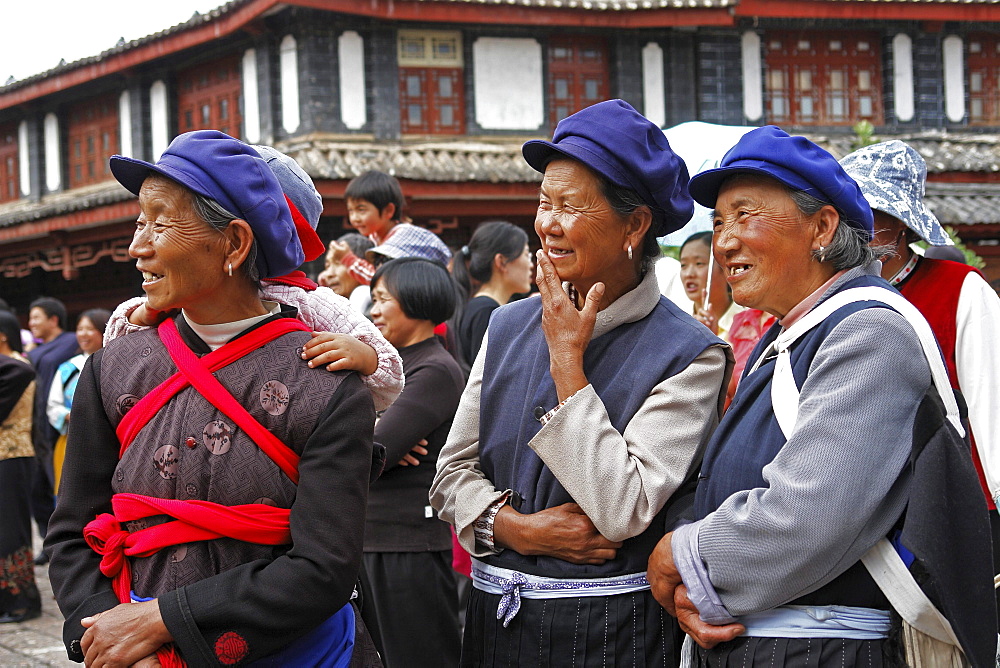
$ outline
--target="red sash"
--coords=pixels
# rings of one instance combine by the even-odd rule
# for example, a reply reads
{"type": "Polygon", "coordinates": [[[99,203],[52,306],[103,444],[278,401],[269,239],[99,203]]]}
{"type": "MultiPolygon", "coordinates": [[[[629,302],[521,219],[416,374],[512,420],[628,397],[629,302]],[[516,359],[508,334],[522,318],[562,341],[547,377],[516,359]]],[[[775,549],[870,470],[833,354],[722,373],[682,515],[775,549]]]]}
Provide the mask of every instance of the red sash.
{"type": "MultiPolygon", "coordinates": [[[[112,579],[113,590],[122,604],[131,601],[131,569],[127,557],[148,557],[169,546],[224,537],[265,545],[290,544],[289,510],[261,504],[227,506],[207,501],[163,499],[124,492],[112,497],[113,514],[103,513],[85,526],[83,533],[87,544],[102,557],[100,567],[102,574],[112,579]],[[134,532],[124,530],[120,524],[155,515],[169,515],[174,520],[134,532]]],[[[159,335],[179,371],[151,391],[124,416],[115,431],[121,443],[120,458],[157,411],[179,392],[190,385],[222,412],[235,421],[294,483],[298,482],[298,455],[257,421],[222,385],[211,373],[285,334],[294,331],[310,331],[298,320],[285,318],[270,322],[227,344],[200,359],[182,342],[172,319],[165,320],[158,328],[159,335]]],[[[163,668],[182,668],[187,665],[171,643],[156,652],[163,668]]]]}

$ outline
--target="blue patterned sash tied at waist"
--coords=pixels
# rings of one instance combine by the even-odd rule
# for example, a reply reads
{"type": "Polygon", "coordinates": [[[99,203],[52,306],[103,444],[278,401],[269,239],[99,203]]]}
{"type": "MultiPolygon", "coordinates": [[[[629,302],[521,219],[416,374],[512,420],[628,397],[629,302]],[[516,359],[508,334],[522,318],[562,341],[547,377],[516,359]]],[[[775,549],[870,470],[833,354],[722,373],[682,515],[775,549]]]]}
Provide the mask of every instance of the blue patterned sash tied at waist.
{"type": "Polygon", "coordinates": [[[832,605],[828,606],[782,606],[771,610],[740,616],[737,621],[747,627],[744,636],[778,638],[843,638],[863,640],[874,640],[886,638],[890,629],[890,615],[889,611],[867,608],[832,605]]]}
{"type": "Polygon", "coordinates": [[[520,609],[521,598],[540,599],[609,596],[648,590],[650,587],[645,572],[605,578],[579,579],[566,579],[542,577],[493,566],[473,558],[472,563],[473,586],[483,592],[502,596],[497,611],[497,619],[503,619],[503,626],[507,627],[520,609]]]}

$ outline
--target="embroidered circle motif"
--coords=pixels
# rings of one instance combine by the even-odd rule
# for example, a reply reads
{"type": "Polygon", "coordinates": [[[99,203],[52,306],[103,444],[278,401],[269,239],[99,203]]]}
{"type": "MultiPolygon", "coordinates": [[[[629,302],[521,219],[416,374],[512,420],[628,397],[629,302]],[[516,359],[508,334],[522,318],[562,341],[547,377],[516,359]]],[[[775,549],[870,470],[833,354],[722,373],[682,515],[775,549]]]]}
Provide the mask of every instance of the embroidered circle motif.
{"type": "Polygon", "coordinates": [[[124,416],[131,408],[135,406],[139,399],[136,395],[128,394],[120,395],[116,400],[116,408],[120,416],[124,416]]]}
{"type": "Polygon", "coordinates": [[[255,504],[260,504],[270,506],[277,506],[275,501],[267,497],[261,497],[252,502],[255,504]]]}
{"type": "Polygon", "coordinates": [[[175,563],[183,561],[186,556],[188,551],[188,547],[186,544],[182,544],[173,549],[170,554],[170,562],[175,563]]]}
{"type": "Polygon", "coordinates": [[[177,447],[168,444],[160,447],[154,453],[154,464],[160,476],[165,479],[175,479],[177,474],[179,451],[177,447]]]}
{"type": "Polygon", "coordinates": [[[187,495],[193,497],[197,495],[197,486],[192,483],[188,483],[185,487],[185,491],[187,495]]]}
{"type": "Polygon", "coordinates": [[[231,427],[223,421],[219,420],[208,422],[203,430],[202,439],[203,444],[211,451],[213,455],[222,455],[229,451],[231,446],[233,431],[231,427]]]}
{"type": "Polygon", "coordinates": [[[222,634],[215,643],[214,650],[220,662],[226,665],[234,665],[245,657],[249,652],[248,644],[242,636],[234,632],[230,631],[222,634]]]}
{"type": "Polygon", "coordinates": [[[283,414],[287,409],[289,402],[289,393],[287,387],[282,383],[276,380],[272,380],[266,382],[262,387],[260,393],[260,402],[262,407],[270,414],[275,416],[283,414]]]}
{"type": "Polygon", "coordinates": [[[144,347],[140,353],[140,357],[144,358],[148,357],[151,353],[152,352],[151,347],[147,346],[148,347],[144,347]]]}

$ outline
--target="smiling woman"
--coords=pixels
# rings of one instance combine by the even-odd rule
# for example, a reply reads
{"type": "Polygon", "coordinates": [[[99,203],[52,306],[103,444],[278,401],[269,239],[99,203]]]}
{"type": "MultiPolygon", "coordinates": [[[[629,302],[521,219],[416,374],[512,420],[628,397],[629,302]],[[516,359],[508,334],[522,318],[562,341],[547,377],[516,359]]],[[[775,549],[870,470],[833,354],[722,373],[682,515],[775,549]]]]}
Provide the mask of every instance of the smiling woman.
{"type": "Polygon", "coordinates": [[[692,214],[686,170],[658,128],[625,103],[615,99],[585,109],[559,122],[553,141],[531,141],[523,146],[524,159],[543,175],[534,229],[541,243],[536,279],[542,299],[525,299],[494,310],[447,443],[440,456],[430,500],[473,556],[473,585],[463,647],[464,665],[557,665],[570,661],[582,665],[629,662],[639,665],[678,665],[681,633],[650,593],[644,570],[651,548],[664,532],[676,492],[697,466],[702,446],[718,420],[729,365],[727,350],[708,330],[660,295],[651,263],[660,252],[655,238],[682,227],[692,214]]]}
{"type": "MultiPolygon", "coordinates": [[[[714,209],[714,255],[726,269],[735,301],[779,318],[753,350],[731,406],[708,444],[694,504],[695,520],[662,538],[649,560],[649,577],[655,595],[697,643],[695,666],[805,666],[833,662],[841,666],[915,665],[897,653],[914,628],[903,631],[890,612],[894,609],[908,621],[915,618],[896,596],[900,591],[923,596],[903,559],[932,586],[921,614],[930,616],[935,605],[973,666],[993,666],[996,640],[988,523],[968,449],[943,407],[954,400],[934,387],[928,361],[943,368],[933,337],[923,350],[917,332],[923,320],[908,316],[905,303],[878,274],[877,250],[867,246],[873,234],[873,215],[858,186],[829,153],[807,140],[769,126],[747,132],[716,168],[693,177],[690,190],[698,202],[714,209]],[[875,553],[889,556],[896,570],[889,586],[872,560],[875,553]],[[948,598],[947,591],[963,592],[959,601],[948,598]],[[931,510],[919,500],[934,498],[931,510]]],[[[925,665],[957,665],[925,657],[925,665]]]]}
{"type": "Polygon", "coordinates": [[[353,655],[372,656],[368,637],[350,602],[360,564],[368,483],[373,467],[373,402],[356,374],[311,368],[299,355],[312,336],[290,308],[259,299],[256,277],[270,278],[291,272],[304,259],[291,212],[274,174],[254,148],[214,130],[179,135],[155,165],[114,155],[110,168],[120,183],[139,197],[140,212],[129,254],[136,258],[150,309],[181,311],[160,325],[115,339],[90,357],[79,378],[60,499],[45,546],[52,553],[51,580],[66,620],[65,635],[70,656],[89,665],[228,664],[265,657],[279,665],[346,665],[353,655]]]}

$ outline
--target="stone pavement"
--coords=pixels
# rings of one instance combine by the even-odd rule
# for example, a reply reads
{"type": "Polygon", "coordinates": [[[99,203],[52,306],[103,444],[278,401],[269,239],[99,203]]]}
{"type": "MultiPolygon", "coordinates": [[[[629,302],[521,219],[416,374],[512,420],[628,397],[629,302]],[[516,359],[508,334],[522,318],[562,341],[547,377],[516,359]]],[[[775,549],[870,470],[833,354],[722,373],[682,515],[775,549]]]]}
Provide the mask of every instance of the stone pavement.
{"type": "MultiPolygon", "coordinates": [[[[0,668],[21,668],[82,666],[68,660],[62,641],[62,619],[52,593],[48,577],[48,566],[36,567],[36,576],[41,593],[43,613],[39,618],[18,624],[0,624],[0,668]]],[[[36,537],[35,552],[40,548],[40,541],[36,537]]]]}

